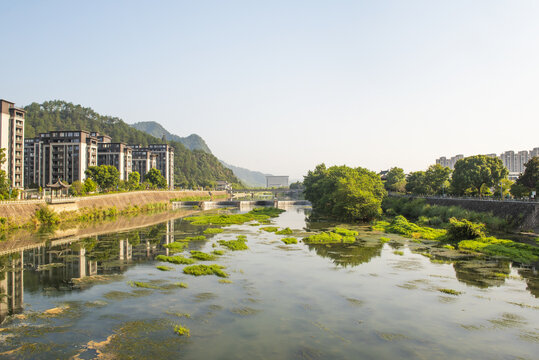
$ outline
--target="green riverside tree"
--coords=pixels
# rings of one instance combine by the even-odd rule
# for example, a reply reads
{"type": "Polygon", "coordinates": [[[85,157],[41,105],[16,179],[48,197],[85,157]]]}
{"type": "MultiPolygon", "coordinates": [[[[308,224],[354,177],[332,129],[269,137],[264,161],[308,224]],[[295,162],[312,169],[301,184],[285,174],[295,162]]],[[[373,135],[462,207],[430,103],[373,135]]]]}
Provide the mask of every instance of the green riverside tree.
{"type": "Polygon", "coordinates": [[[305,197],[313,204],[313,210],[316,215],[332,218],[344,221],[368,221],[380,216],[382,212],[381,207],[381,201],[387,194],[379,175],[366,169],[359,167],[354,169],[346,166],[335,166],[328,168],[323,164],[319,164],[314,171],[309,171],[303,182],[305,197]]]}
{"type": "Polygon", "coordinates": [[[89,167],[88,168],[85,173],[87,177],[91,178],[99,187],[103,191],[109,191],[115,189],[118,185],[120,180],[120,176],[119,172],[117,168],[111,165],[102,165],[89,167]]]}
{"type": "Polygon", "coordinates": [[[525,164],[525,171],[519,177],[516,182],[516,183],[525,187],[531,190],[539,191],[539,157],[536,156],[531,159],[525,164]]]}
{"type": "Polygon", "coordinates": [[[405,189],[406,179],[403,168],[393,167],[388,172],[386,176],[386,180],[384,184],[386,190],[392,191],[403,192],[405,189]]]}
{"type": "Polygon", "coordinates": [[[504,166],[501,160],[497,158],[493,158],[483,155],[478,155],[467,157],[456,162],[452,177],[451,186],[453,192],[458,195],[470,194],[477,195],[481,195],[481,191],[485,187],[492,187],[508,175],[508,171],[504,166]]]}
{"type": "Polygon", "coordinates": [[[145,175],[145,180],[150,183],[152,187],[161,188],[165,188],[167,187],[167,183],[165,178],[164,178],[159,170],[155,168],[153,168],[145,175]]]}

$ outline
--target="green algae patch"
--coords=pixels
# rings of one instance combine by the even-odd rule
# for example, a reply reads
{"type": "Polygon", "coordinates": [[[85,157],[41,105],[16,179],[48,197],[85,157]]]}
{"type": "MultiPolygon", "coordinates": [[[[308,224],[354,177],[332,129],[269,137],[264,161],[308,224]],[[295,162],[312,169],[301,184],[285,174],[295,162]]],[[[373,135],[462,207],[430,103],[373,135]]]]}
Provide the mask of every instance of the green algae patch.
{"type": "Polygon", "coordinates": [[[539,248],[531,245],[515,242],[511,240],[499,239],[492,237],[487,237],[485,238],[479,238],[472,240],[464,240],[459,242],[458,245],[459,250],[464,250],[482,253],[491,256],[497,256],[507,258],[513,261],[524,263],[531,263],[537,261],[539,258],[539,248]]]}
{"type": "Polygon", "coordinates": [[[298,242],[296,238],[292,237],[289,237],[281,239],[282,242],[288,245],[293,244],[297,244],[298,242]]]}
{"type": "Polygon", "coordinates": [[[237,225],[252,221],[256,221],[260,223],[268,223],[271,217],[276,217],[285,210],[275,208],[271,208],[256,208],[244,214],[209,214],[187,217],[184,219],[194,225],[232,225],[237,224],[237,225]]]}
{"type": "Polygon", "coordinates": [[[136,281],[129,281],[126,283],[132,287],[142,288],[153,289],[160,289],[160,287],[146,282],[136,281]]]}
{"type": "Polygon", "coordinates": [[[319,233],[303,238],[303,242],[310,244],[321,244],[344,243],[356,243],[356,235],[351,234],[357,234],[357,232],[344,229],[340,228],[336,228],[331,231],[319,233]]]}
{"type": "Polygon", "coordinates": [[[225,279],[221,279],[220,278],[219,283],[224,284],[231,284],[232,282],[231,280],[225,279]]]}
{"type": "Polygon", "coordinates": [[[183,282],[179,282],[178,285],[178,287],[183,288],[188,288],[188,284],[183,282]]]}
{"type": "Polygon", "coordinates": [[[396,250],[392,252],[394,253],[393,254],[397,255],[402,256],[405,254],[403,253],[405,252],[396,250]]]}
{"type": "MultiPolygon", "coordinates": [[[[224,255],[224,251],[222,250],[215,250],[211,252],[215,255],[219,255],[218,256],[224,255]]],[[[214,243],[213,245],[215,245],[214,243]]]]}
{"type": "Polygon", "coordinates": [[[176,252],[182,252],[187,245],[187,243],[185,242],[171,242],[173,243],[165,244],[164,247],[176,252]]]}
{"type": "Polygon", "coordinates": [[[216,256],[212,254],[210,254],[195,250],[193,250],[190,252],[192,258],[203,261],[210,261],[215,260],[216,256]]]}
{"type": "Polygon", "coordinates": [[[444,247],[442,248],[445,248],[451,250],[455,250],[455,247],[451,245],[447,244],[446,244],[442,246],[444,247]]]}
{"type": "Polygon", "coordinates": [[[206,240],[206,237],[204,235],[201,235],[197,236],[190,236],[186,237],[183,239],[180,240],[186,242],[193,241],[202,241],[206,240]]]}
{"type": "Polygon", "coordinates": [[[231,240],[225,241],[227,240],[221,240],[217,242],[221,245],[224,246],[233,251],[247,250],[249,249],[247,245],[245,243],[247,239],[244,235],[239,235],[236,240],[231,240]]]}
{"type": "Polygon", "coordinates": [[[225,272],[221,270],[226,267],[219,265],[215,264],[211,265],[204,265],[193,265],[185,267],[183,270],[184,273],[190,275],[197,276],[214,275],[225,278],[229,275],[225,272]]]}
{"type": "Polygon", "coordinates": [[[160,265],[156,267],[158,270],[163,271],[170,271],[174,269],[174,268],[167,266],[160,265]]]}
{"type": "Polygon", "coordinates": [[[220,228],[208,228],[202,232],[207,235],[212,234],[218,234],[223,232],[224,230],[220,228]]]}
{"type": "Polygon", "coordinates": [[[350,236],[354,237],[358,236],[358,232],[356,231],[351,230],[343,228],[337,227],[336,227],[332,230],[335,234],[336,233],[343,236],[343,237],[350,236]]]}
{"type": "Polygon", "coordinates": [[[288,227],[286,228],[285,228],[276,232],[277,235],[290,235],[294,232],[289,228],[288,227]]]}
{"type": "Polygon", "coordinates": [[[155,260],[177,264],[185,264],[187,265],[192,264],[196,261],[190,258],[186,258],[182,256],[172,256],[158,255],[155,260]]]}
{"type": "Polygon", "coordinates": [[[393,233],[416,239],[436,240],[440,240],[444,238],[447,232],[446,230],[420,226],[407,220],[404,216],[399,215],[395,217],[391,223],[384,221],[377,221],[372,227],[373,230],[381,231],[389,233],[393,233]]]}
{"type": "Polygon", "coordinates": [[[259,310],[248,307],[242,307],[240,308],[234,308],[230,310],[233,313],[242,316],[248,316],[253,315],[261,311],[259,310]]]}
{"type": "Polygon", "coordinates": [[[177,325],[174,327],[174,331],[177,335],[182,336],[190,337],[190,329],[187,328],[181,325],[177,325]]]}
{"type": "Polygon", "coordinates": [[[261,227],[260,229],[264,231],[269,232],[277,233],[279,228],[277,227],[272,226],[268,226],[266,227],[261,227]]]}
{"type": "Polygon", "coordinates": [[[386,237],[380,237],[379,241],[383,244],[391,241],[391,239],[386,237]]]}
{"type": "Polygon", "coordinates": [[[439,291],[446,294],[453,295],[457,296],[462,294],[462,292],[451,289],[443,288],[437,290],[439,291]]]}

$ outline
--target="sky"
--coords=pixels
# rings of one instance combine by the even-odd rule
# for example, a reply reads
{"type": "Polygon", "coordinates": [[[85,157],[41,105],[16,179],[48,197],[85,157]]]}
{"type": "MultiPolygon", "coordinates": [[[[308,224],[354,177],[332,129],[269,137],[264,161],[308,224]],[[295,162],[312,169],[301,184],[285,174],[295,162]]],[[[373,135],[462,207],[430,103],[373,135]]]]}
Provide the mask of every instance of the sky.
{"type": "Polygon", "coordinates": [[[119,117],[128,123],[156,120],[172,133],[185,137],[193,132],[202,136],[216,156],[230,164],[263,172],[300,178],[318,164],[359,166],[378,171],[399,165],[407,172],[425,169],[441,156],[499,153],[508,150],[530,150],[539,144],[539,2],[535,0],[369,1],[311,0],[119,1],[1,1],[3,15],[0,24],[4,43],[0,64],[3,70],[0,85],[0,97],[20,105],[59,99],[92,108],[99,113],[119,117]]]}

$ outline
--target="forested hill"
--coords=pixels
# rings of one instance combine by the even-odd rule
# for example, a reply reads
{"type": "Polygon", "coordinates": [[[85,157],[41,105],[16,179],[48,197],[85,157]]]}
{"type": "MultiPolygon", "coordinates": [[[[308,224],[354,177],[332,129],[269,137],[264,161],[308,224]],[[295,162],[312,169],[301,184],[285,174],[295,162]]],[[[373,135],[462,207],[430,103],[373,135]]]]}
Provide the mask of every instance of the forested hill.
{"type": "MultiPolygon", "coordinates": [[[[131,144],[147,145],[151,143],[163,143],[162,140],[130,126],[119,118],[101,115],[89,108],[58,100],[44,102],[43,104],[33,103],[25,107],[26,112],[25,129],[25,138],[36,137],[39,133],[58,130],[83,130],[110,135],[113,142],[123,142],[131,144]]],[[[194,188],[200,186],[209,186],[218,180],[225,180],[231,183],[239,184],[238,180],[231,170],[223,166],[215,156],[199,150],[191,151],[177,141],[168,141],[175,149],[175,187],[194,188]]]]}
{"type": "Polygon", "coordinates": [[[180,142],[186,147],[191,150],[200,150],[205,152],[211,154],[211,151],[206,143],[203,138],[196,134],[192,134],[186,137],[181,137],[177,135],[173,134],[168,131],[160,124],[156,122],[152,121],[148,121],[144,122],[140,122],[130,125],[138,130],[140,130],[153,136],[160,138],[164,136],[167,140],[180,142]]]}

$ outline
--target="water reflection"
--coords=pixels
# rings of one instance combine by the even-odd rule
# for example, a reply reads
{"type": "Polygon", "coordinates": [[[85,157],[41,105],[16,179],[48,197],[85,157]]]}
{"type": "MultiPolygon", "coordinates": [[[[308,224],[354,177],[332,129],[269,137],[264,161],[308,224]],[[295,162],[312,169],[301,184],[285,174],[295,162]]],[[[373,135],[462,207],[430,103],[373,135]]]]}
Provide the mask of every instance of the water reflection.
{"type": "Polygon", "coordinates": [[[309,250],[317,252],[315,253],[322,257],[331,259],[334,264],[345,267],[352,266],[357,266],[364,263],[368,263],[372,258],[381,256],[382,244],[360,244],[308,244],[309,250]]]}
{"type": "Polygon", "coordinates": [[[0,256],[0,323],[9,315],[21,312],[23,308],[23,277],[24,277],[22,252],[15,252],[13,253],[0,256]]]}

